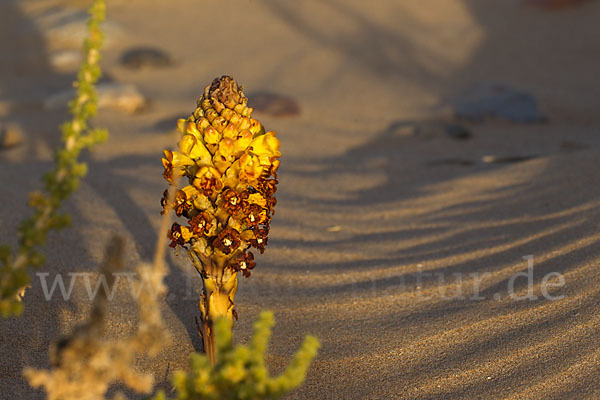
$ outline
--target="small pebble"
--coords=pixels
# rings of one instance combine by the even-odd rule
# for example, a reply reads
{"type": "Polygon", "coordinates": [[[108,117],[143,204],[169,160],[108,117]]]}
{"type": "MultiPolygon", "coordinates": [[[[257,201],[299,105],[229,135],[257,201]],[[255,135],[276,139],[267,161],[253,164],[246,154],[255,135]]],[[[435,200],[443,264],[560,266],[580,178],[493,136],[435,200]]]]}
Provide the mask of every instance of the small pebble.
{"type": "Polygon", "coordinates": [[[248,105],[251,107],[257,112],[276,117],[282,117],[295,116],[300,113],[300,107],[294,99],[283,95],[267,92],[258,92],[248,96],[248,105]]]}
{"type": "MultiPolygon", "coordinates": [[[[118,109],[129,113],[133,113],[141,110],[147,106],[148,101],[139,91],[136,87],[130,84],[123,84],[115,82],[99,83],[96,87],[98,95],[98,109],[109,108],[118,109]]],[[[74,89],[70,89],[61,92],[49,97],[44,103],[44,108],[51,110],[66,107],[69,101],[74,97],[75,93],[74,89]]]]}
{"type": "Polygon", "coordinates": [[[172,59],[168,53],[160,49],[152,47],[135,47],[124,52],[120,59],[120,63],[127,68],[131,69],[154,68],[164,68],[173,65],[172,59]]]}
{"type": "Polygon", "coordinates": [[[50,62],[53,68],[59,71],[72,71],[77,69],[81,63],[82,59],[82,54],[80,51],[70,50],[62,50],[50,54],[50,62]]]}
{"type": "Polygon", "coordinates": [[[546,117],[540,110],[537,101],[534,96],[524,91],[499,83],[486,83],[475,87],[465,92],[456,98],[452,105],[456,117],[479,122],[487,118],[496,118],[516,123],[538,123],[546,121],[546,117]]]}
{"type": "Polygon", "coordinates": [[[388,127],[387,131],[395,136],[404,136],[402,137],[415,136],[418,130],[416,125],[410,121],[396,121],[392,123],[388,127]]]}
{"type": "MultiPolygon", "coordinates": [[[[43,34],[49,46],[54,48],[59,47],[67,47],[73,49],[80,50],[84,39],[87,38],[88,33],[87,28],[87,23],[89,16],[85,11],[75,9],[68,7],[51,7],[49,8],[42,8],[38,14],[32,16],[32,20],[35,25],[35,28],[43,34]]],[[[105,21],[102,25],[104,40],[103,46],[105,49],[110,47],[122,37],[123,31],[120,26],[111,21],[105,21]]],[[[32,29],[25,24],[23,29],[32,29]]]]}
{"type": "Polygon", "coordinates": [[[22,143],[24,139],[23,133],[19,127],[13,124],[7,124],[5,125],[0,125],[0,150],[4,150],[9,149],[18,145],[22,143]]]}
{"type": "Polygon", "coordinates": [[[464,140],[471,139],[472,135],[469,129],[461,125],[455,124],[444,124],[444,129],[446,134],[451,138],[458,140],[464,140]]]}

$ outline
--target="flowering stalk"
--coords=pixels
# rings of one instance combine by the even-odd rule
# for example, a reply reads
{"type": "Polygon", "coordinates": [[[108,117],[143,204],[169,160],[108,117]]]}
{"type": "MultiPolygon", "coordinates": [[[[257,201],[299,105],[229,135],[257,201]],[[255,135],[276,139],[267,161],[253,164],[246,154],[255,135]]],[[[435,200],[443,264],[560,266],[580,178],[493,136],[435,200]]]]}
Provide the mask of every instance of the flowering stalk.
{"type": "Polygon", "coordinates": [[[203,291],[199,305],[202,321],[201,333],[205,352],[213,365],[215,361],[213,324],[220,317],[224,317],[231,328],[237,315],[234,309],[234,298],[237,288],[238,272],[248,277],[255,265],[254,256],[248,249],[253,246],[263,254],[276,201],[274,194],[276,190],[279,161],[279,141],[273,132],[266,132],[260,122],[251,118],[252,108],[247,107],[247,99],[235,80],[228,76],[221,76],[206,87],[203,94],[198,100],[196,109],[188,119],[179,119],[177,127],[182,139],[178,142],[179,151],[165,150],[162,162],[165,169],[163,176],[171,184],[179,177],[186,177],[189,185],[177,190],[173,202],[168,201],[169,194],[167,189],[162,200],[163,212],[172,209],[177,215],[187,219],[187,225],[173,224],[169,233],[170,247],[183,247],[203,280],[203,291]]]}
{"type": "Polygon", "coordinates": [[[69,223],[69,215],[57,213],[62,202],[77,189],[80,180],[86,173],[88,165],[77,161],[81,151],[107,139],[106,130],[93,129],[88,126],[88,120],[95,115],[97,108],[97,96],[94,85],[101,75],[99,64],[103,35],[100,25],[105,20],[105,0],[95,0],[89,11],[88,31],[89,35],[84,44],[84,59],[78,74],[78,79],[75,83],[77,94],[69,104],[72,120],[61,126],[64,147],[57,150],[54,157],[56,168],[44,176],[45,193],[33,192],[30,196],[30,204],[35,211],[31,217],[23,221],[19,229],[19,248],[14,258],[9,246],[0,246],[0,313],[4,316],[21,313],[22,307],[21,298],[30,280],[26,270],[28,266],[38,267],[44,263],[44,258],[37,248],[45,243],[48,232],[52,229],[59,229],[69,223]]]}

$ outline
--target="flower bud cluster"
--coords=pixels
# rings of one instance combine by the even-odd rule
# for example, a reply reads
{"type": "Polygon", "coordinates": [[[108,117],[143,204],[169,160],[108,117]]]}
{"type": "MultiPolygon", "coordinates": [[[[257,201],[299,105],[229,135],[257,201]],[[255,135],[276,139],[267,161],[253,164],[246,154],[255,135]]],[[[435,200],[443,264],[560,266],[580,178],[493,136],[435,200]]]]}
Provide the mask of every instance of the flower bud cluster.
{"type": "Polygon", "coordinates": [[[177,191],[171,204],[166,190],[161,201],[164,211],[173,209],[176,214],[187,219],[187,226],[174,223],[169,233],[172,247],[181,246],[196,253],[200,260],[211,260],[219,267],[240,271],[247,277],[254,266],[254,256],[248,249],[253,246],[262,253],[267,243],[269,227],[276,203],[277,175],[280,154],[279,141],[273,131],[266,132],[260,122],[251,118],[252,108],[247,107],[247,99],[234,79],[227,75],[213,81],[198,100],[198,106],[188,119],[179,119],[177,127],[182,139],[178,142],[179,151],[165,150],[162,161],[164,168],[163,176],[170,184],[179,177],[187,178],[187,185],[177,191]]]}

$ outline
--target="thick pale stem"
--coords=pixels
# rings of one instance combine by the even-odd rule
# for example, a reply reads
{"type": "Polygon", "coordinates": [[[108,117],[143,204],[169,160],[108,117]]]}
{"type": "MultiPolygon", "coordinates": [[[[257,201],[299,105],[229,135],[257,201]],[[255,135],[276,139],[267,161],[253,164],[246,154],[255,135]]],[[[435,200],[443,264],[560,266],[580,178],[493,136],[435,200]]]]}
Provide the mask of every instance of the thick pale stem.
{"type": "Polygon", "coordinates": [[[234,308],[234,299],[237,288],[237,273],[233,271],[229,274],[227,270],[226,273],[219,274],[220,276],[209,275],[205,272],[202,277],[204,289],[199,306],[202,317],[202,333],[204,350],[213,366],[216,362],[215,353],[215,339],[213,331],[213,327],[216,320],[221,317],[225,318],[233,328],[234,308]]]}

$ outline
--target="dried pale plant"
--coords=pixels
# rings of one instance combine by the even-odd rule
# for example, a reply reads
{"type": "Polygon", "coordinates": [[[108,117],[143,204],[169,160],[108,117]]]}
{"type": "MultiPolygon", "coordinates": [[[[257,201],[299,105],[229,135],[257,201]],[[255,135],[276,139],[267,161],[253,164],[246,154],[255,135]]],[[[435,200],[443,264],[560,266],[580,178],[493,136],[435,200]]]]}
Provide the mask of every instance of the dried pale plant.
{"type": "MultiPolygon", "coordinates": [[[[44,387],[48,400],[97,400],[104,399],[105,394],[112,384],[120,382],[140,393],[150,394],[154,386],[154,379],[152,375],[138,373],[133,366],[136,357],[143,355],[156,356],[169,342],[170,336],[161,316],[159,299],[166,291],[163,281],[165,274],[165,267],[162,261],[165,252],[159,250],[167,246],[164,241],[157,248],[157,255],[153,265],[142,264],[136,269],[140,278],[139,286],[148,290],[141,290],[137,301],[139,320],[135,333],[129,337],[109,340],[104,334],[106,322],[107,304],[106,291],[99,291],[87,322],[75,328],[70,335],[53,344],[50,351],[50,359],[52,366],[51,370],[25,369],[24,374],[32,387],[44,387]]],[[[105,260],[100,272],[106,279],[108,292],[112,294],[115,274],[122,269],[123,249],[123,241],[117,237],[113,237],[107,246],[105,260]]],[[[124,399],[122,394],[118,393],[115,398],[124,399]]]]}

